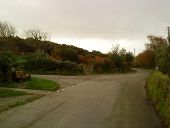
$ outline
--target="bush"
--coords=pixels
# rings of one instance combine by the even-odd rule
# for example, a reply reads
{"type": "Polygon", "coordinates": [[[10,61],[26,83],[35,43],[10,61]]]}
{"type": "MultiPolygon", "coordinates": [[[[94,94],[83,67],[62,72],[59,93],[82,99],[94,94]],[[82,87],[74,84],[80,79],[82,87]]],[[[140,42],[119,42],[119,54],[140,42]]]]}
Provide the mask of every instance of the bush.
{"type": "Polygon", "coordinates": [[[119,50],[119,45],[117,46],[112,48],[112,52],[108,54],[110,55],[109,56],[115,66],[115,71],[120,72],[125,72],[130,69],[131,66],[134,58],[133,53],[129,52],[127,52],[124,48],[120,49],[119,50]]]}
{"type": "Polygon", "coordinates": [[[149,69],[154,67],[155,65],[155,59],[154,61],[155,57],[155,52],[150,50],[144,50],[144,51],[136,56],[134,60],[134,64],[138,67],[142,68],[146,68],[149,69]]]}
{"type": "Polygon", "coordinates": [[[13,59],[13,57],[11,53],[7,51],[4,51],[0,53],[0,76],[2,77],[1,81],[6,82],[10,81],[11,77],[11,71],[13,59]]]}
{"type": "Polygon", "coordinates": [[[156,110],[159,114],[164,120],[165,125],[169,128],[170,126],[170,79],[169,77],[165,75],[160,72],[156,71],[157,72],[152,73],[150,77],[148,78],[146,87],[149,98],[151,99],[156,110]]]}
{"type": "Polygon", "coordinates": [[[64,48],[66,49],[61,49],[59,50],[59,54],[63,61],[67,61],[78,62],[79,57],[78,54],[77,50],[76,50],[69,48],[64,48]]]}
{"type": "Polygon", "coordinates": [[[170,75],[170,51],[169,53],[170,49],[170,46],[165,46],[167,47],[159,48],[156,52],[156,57],[155,58],[156,64],[161,72],[165,73],[166,74],[170,75]]]}
{"type": "Polygon", "coordinates": [[[52,60],[43,58],[38,58],[40,59],[34,59],[30,60],[26,63],[25,68],[27,71],[46,71],[55,70],[59,67],[57,67],[57,62],[56,62],[52,60]]]}
{"type": "Polygon", "coordinates": [[[93,71],[96,73],[109,73],[114,71],[114,65],[111,61],[107,60],[102,61],[104,62],[94,62],[93,67],[93,71]]]}
{"type": "Polygon", "coordinates": [[[25,65],[25,70],[30,71],[28,72],[41,73],[51,72],[52,70],[53,74],[55,73],[58,74],[62,73],[60,74],[67,73],[65,74],[70,73],[83,73],[82,66],[77,64],[76,62],[66,61],[56,61],[52,60],[47,57],[38,55],[39,56],[31,56],[27,57],[27,61],[28,60],[26,64],[25,65]]]}

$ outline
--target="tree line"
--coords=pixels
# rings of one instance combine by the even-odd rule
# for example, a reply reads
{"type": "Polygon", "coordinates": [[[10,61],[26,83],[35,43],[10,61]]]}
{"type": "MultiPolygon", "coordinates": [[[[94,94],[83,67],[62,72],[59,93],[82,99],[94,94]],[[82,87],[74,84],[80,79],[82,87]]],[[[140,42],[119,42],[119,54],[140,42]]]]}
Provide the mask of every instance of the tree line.
{"type": "Polygon", "coordinates": [[[129,71],[133,61],[134,56],[131,52],[127,52],[125,49],[121,49],[118,45],[113,47],[110,53],[104,54],[99,51],[94,50],[91,52],[87,50],[70,45],[60,44],[55,43],[50,41],[50,37],[48,33],[43,32],[39,29],[28,29],[24,31],[25,38],[22,38],[17,35],[17,29],[12,25],[4,21],[0,21],[0,74],[5,82],[8,77],[6,76],[10,76],[12,69],[16,70],[21,69],[32,73],[55,74],[82,74],[101,73],[124,72],[129,71]]]}
{"type": "Polygon", "coordinates": [[[145,88],[146,88],[147,95],[150,100],[152,103],[153,107],[159,115],[162,122],[163,127],[169,128],[170,126],[170,101],[170,77],[170,32],[168,32],[168,37],[167,39],[159,36],[148,36],[149,41],[150,42],[146,44],[146,47],[144,51],[137,56],[135,58],[135,63],[138,67],[142,67],[154,69],[147,79],[145,88]]]}
{"type": "Polygon", "coordinates": [[[150,68],[155,68],[166,74],[170,75],[170,43],[168,39],[170,38],[169,36],[167,39],[159,36],[148,36],[149,43],[146,43],[145,48],[145,50],[143,52],[139,54],[135,57],[134,62],[137,67],[150,68]]]}

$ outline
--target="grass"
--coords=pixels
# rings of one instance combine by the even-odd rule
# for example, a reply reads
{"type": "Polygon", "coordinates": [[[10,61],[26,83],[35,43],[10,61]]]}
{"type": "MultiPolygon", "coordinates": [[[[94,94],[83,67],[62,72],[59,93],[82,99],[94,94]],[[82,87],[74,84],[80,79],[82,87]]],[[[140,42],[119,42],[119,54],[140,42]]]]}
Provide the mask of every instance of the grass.
{"type": "Polygon", "coordinates": [[[0,89],[0,98],[13,97],[18,96],[27,95],[28,93],[20,91],[15,91],[7,89],[0,89]]]}
{"type": "Polygon", "coordinates": [[[148,79],[146,84],[146,88],[148,96],[151,100],[155,109],[160,116],[163,120],[164,123],[167,128],[170,128],[170,88],[169,90],[170,82],[170,78],[166,75],[165,75],[160,72],[156,71],[157,72],[153,72],[148,79]]]}
{"type": "Polygon", "coordinates": [[[0,83],[0,87],[6,87],[13,88],[17,88],[18,84],[19,83],[13,82],[9,82],[11,83],[0,83]]]}
{"type": "Polygon", "coordinates": [[[27,89],[40,90],[44,90],[51,91],[55,90],[59,88],[59,84],[53,81],[44,79],[36,78],[31,78],[31,80],[21,83],[12,82],[10,83],[0,83],[0,87],[4,87],[15,88],[23,88],[27,89]]]}
{"type": "Polygon", "coordinates": [[[35,95],[31,97],[26,99],[23,101],[18,101],[14,103],[8,105],[2,108],[0,108],[0,114],[2,112],[10,109],[16,107],[23,105],[24,105],[29,102],[31,102],[42,97],[44,95],[35,95]]]}
{"type": "Polygon", "coordinates": [[[26,83],[26,88],[30,89],[41,90],[46,90],[51,91],[55,90],[59,88],[59,84],[53,81],[44,79],[36,78],[31,78],[31,80],[27,82],[26,83]]]}

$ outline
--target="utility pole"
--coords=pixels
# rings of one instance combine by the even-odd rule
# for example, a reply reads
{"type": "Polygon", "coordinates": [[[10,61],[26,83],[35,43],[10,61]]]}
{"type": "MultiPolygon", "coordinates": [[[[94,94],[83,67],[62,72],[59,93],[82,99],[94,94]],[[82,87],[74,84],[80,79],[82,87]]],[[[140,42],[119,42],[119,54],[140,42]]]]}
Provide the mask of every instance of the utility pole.
{"type": "Polygon", "coordinates": [[[134,47],[134,57],[136,53],[136,49],[134,47]]]}
{"type": "Polygon", "coordinates": [[[170,45],[170,27],[168,27],[168,41],[170,45]]]}

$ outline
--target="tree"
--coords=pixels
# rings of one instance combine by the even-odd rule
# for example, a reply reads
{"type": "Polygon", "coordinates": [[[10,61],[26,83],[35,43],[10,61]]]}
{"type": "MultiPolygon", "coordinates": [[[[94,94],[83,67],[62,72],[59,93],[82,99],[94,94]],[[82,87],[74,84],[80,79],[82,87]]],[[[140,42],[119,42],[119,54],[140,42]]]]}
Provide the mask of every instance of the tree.
{"type": "Polygon", "coordinates": [[[118,54],[120,49],[120,45],[115,45],[117,46],[112,46],[111,53],[112,54],[118,55],[116,54],[118,54]]]}
{"type": "Polygon", "coordinates": [[[129,52],[127,52],[124,48],[120,49],[118,44],[117,46],[116,44],[116,46],[112,48],[112,50],[109,54],[109,56],[112,61],[115,65],[118,71],[127,71],[125,70],[130,69],[131,63],[132,65],[133,58],[133,54],[129,52]]]}
{"type": "Polygon", "coordinates": [[[21,57],[15,56],[9,51],[4,51],[0,53],[0,74],[2,78],[1,80],[4,82],[9,82],[11,80],[12,76],[12,72],[17,68],[22,69],[24,68],[24,63],[25,65],[26,60],[21,57]],[[13,71],[11,70],[14,69],[13,71]]]}
{"type": "Polygon", "coordinates": [[[135,64],[140,67],[148,68],[152,68],[156,65],[155,62],[155,57],[157,53],[156,54],[157,49],[163,48],[167,46],[168,44],[168,43],[167,39],[166,39],[162,37],[154,36],[148,36],[148,38],[150,42],[144,45],[146,46],[146,47],[144,51],[135,57],[135,64]]]}
{"type": "Polygon", "coordinates": [[[144,50],[144,51],[136,56],[134,60],[135,65],[143,68],[153,68],[155,65],[155,55],[154,51],[150,50],[144,50]]]}
{"type": "Polygon", "coordinates": [[[147,43],[146,45],[146,49],[148,49],[154,51],[158,48],[167,46],[168,45],[168,41],[165,39],[161,37],[155,36],[148,36],[148,38],[150,42],[151,43],[147,43]]]}
{"type": "Polygon", "coordinates": [[[63,61],[67,61],[78,62],[79,60],[79,56],[77,51],[71,48],[64,48],[66,49],[61,49],[59,50],[59,54],[63,61]]]}
{"type": "Polygon", "coordinates": [[[99,51],[94,50],[93,49],[92,54],[98,56],[103,56],[103,54],[99,51]]]}
{"type": "Polygon", "coordinates": [[[170,49],[170,45],[163,48],[160,48],[156,50],[156,57],[155,55],[156,67],[157,65],[160,71],[169,75],[170,75],[170,51],[169,53],[170,49]]]}
{"type": "Polygon", "coordinates": [[[27,29],[25,32],[26,39],[27,38],[33,38],[34,40],[45,41],[49,40],[49,36],[48,33],[44,32],[40,31],[42,30],[36,29],[27,29]]]}
{"type": "Polygon", "coordinates": [[[5,21],[0,21],[0,37],[4,37],[2,38],[7,37],[7,38],[10,37],[14,37],[16,34],[16,30],[14,26],[10,24],[5,21]]]}
{"type": "Polygon", "coordinates": [[[79,62],[83,64],[90,65],[94,63],[94,57],[90,55],[82,56],[84,55],[79,55],[79,62]]]}
{"type": "Polygon", "coordinates": [[[128,66],[131,66],[133,62],[134,58],[134,57],[133,53],[129,52],[127,54],[126,52],[125,61],[127,62],[128,66]]]}
{"type": "Polygon", "coordinates": [[[11,53],[7,51],[3,51],[5,52],[1,52],[0,55],[0,72],[2,76],[3,80],[3,82],[5,82],[9,81],[10,77],[9,79],[9,74],[11,70],[12,66],[11,68],[11,62],[12,64],[13,57],[11,53]]]}

